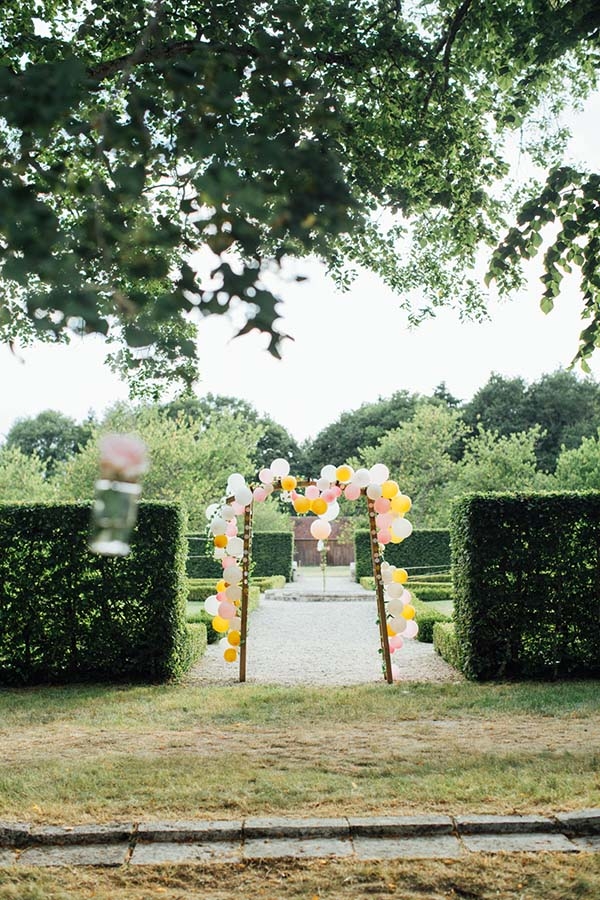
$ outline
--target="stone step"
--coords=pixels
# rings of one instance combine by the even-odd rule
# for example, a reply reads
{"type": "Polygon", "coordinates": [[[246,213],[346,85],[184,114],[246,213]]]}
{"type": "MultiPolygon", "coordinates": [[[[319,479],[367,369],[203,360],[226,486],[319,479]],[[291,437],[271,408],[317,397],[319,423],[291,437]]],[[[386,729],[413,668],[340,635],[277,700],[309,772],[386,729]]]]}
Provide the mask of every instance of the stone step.
{"type": "Polygon", "coordinates": [[[267,600],[272,600],[292,602],[336,602],[359,601],[369,601],[374,600],[375,596],[374,592],[362,590],[353,591],[335,590],[317,591],[313,589],[309,590],[297,590],[289,589],[270,589],[264,592],[264,598],[267,600]]]}

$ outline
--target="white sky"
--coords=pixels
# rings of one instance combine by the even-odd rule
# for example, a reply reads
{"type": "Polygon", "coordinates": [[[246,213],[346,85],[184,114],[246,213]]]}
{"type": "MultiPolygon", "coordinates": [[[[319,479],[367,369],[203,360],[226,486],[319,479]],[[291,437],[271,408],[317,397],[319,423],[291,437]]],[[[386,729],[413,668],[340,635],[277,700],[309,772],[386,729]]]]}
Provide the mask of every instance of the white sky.
{"type": "MultiPolygon", "coordinates": [[[[447,309],[416,329],[410,330],[396,298],[373,275],[363,274],[348,293],[340,294],[317,263],[299,262],[296,268],[309,276],[309,282],[287,285],[283,293],[285,317],[281,327],[296,338],[284,344],[284,360],[273,360],[263,349],[266,339],[252,335],[232,341],[233,325],[224,317],[212,317],[201,322],[199,343],[200,371],[199,394],[210,392],[243,397],[286,427],[299,440],[312,436],[346,410],[401,389],[428,394],[443,380],[452,394],[468,400],[494,371],[532,381],[544,373],[569,364],[576,351],[580,327],[577,282],[563,282],[566,288],[548,317],[539,310],[540,283],[533,277],[530,290],[513,301],[490,304],[491,321],[483,323],[460,323],[457,313],[447,309]]],[[[104,349],[101,338],[87,337],[67,347],[41,346],[20,352],[20,359],[0,345],[0,437],[6,434],[15,418],[31,416],[51,407],[81,420],[91,408],[100,413],[117,399],[127,399],[127,388],[103,365],[104,349]]],[[[600,120],[600,94],[595,94],[581,114],[568,118],[574,134],[569,150],[570,162],[586,162],[598,172],[598,124],[600,120]]],[[[600,353],[591,363],[594,376],[600,379],[600,353]]]]}

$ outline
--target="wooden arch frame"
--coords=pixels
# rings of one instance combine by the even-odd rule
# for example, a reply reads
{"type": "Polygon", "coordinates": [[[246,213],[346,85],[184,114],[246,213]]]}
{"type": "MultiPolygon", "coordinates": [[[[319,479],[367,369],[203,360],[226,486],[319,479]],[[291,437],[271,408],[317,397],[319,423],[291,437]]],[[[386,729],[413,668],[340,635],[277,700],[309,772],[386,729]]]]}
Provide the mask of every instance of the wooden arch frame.
{"type": "MultiPolygon", "coordinates": [[[[362,488],[361,493],[367,501],[373,571],[375,583],[377,610],[383,665],[384,677],[388,684],[393,684],[392,666],[387,629],[387,616],[385,606],[383,581],[381,571],[382,556],[377,536],[375,502],[366,495],[366,489],[362,488]]],[[[254,499],[246,508],[244,513],[242,571],[241,606],[241,624],[239,666],[239,682],[246,682],[247,640],[249,588],[249,579],[251,558],[254,499]]],[[[316,484],[316,479],[298,481],[297,487],[304,488],[316,484]]],[[[279,487],[275,486],[273,493],[283,491],[279,483],[279,487]]],[[[226,501],[231,502],[233,497],[226,501]]]]}

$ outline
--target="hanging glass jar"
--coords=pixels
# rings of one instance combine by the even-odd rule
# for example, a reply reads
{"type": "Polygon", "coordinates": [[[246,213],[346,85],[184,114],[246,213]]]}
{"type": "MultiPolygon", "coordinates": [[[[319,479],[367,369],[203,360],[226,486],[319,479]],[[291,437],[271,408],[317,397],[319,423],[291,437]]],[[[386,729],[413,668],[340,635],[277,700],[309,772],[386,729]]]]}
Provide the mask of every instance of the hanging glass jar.
{"type": "Polygon", "coordinates": [[[145,445],[135,436],[114,434],[105,436],[100,443],[100,468],[101,478],[96,482],[89,545],[92,551],[99,554],[111,556],[126,556],[130,551],[129,539],[137,518],[138,503],[141,493],[141,486],[138,480],[148,467],[145,445]]]}

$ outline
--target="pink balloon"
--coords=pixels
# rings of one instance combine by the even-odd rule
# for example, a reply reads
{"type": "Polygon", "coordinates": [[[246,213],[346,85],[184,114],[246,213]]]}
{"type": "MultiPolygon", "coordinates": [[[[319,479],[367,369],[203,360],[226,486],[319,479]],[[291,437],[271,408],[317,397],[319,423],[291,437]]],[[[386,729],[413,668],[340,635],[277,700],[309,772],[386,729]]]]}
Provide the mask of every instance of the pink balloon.
{"type": "Polygon", "coordinates": [[[233,501],[230,505],[236,515],[236,516],[241,515],[245,512],[245,507],[236,501],[233,501]]]}
{"type": "Polygon", "coordinates": [[[399,668],[396,664],[392,663],[391,668],[392,677],[394,682],[396,682],[400,681],[401,674],[399,668]]]}
{"type": "Polygon", "coordinates": [[[232,537],[236,536],[238,532],[237,523],[233,522],[229,522],[227,526],[225,532],[228,537],[232,537]]]}
{"type": "Polygon", "coordinates": [[[380,497],[375,500],[374,504],[374,508],[377,513],[384,514],[388,512],[391,508],[391,504],[390,500],[383,497],[380,497]]]}
{"type": "Polygon", "coordinates": [[[219,602],[219,603],[228,602],[229,602],[226,594],[225,591],[223,591],[216,594],[217,598],[219,602]]]}
{"type": "Polygon", "coordinates": [[[401,635],[397,634],[389,638],[389,644],[391,652],[398,650],[402,648],[404,642],[401,635]]]}
{"type": "Polygon", "coordinates": [[[267,499],[267,494],[264,488],[256,487],[253,493],[253,497],[256,502],[263,502],[267,499]]]}
{"type": "Polygon", "coordinates": [[[322,497],[328,504],[333,502],[336,498],[336,494],[333,489],[329,488],[323,492],[322,497]]]}
{"type": "Polygon", "coordinates": [[[348,484],[345,490],[344,494],[347,499],[353,501],[358,499],[361,494],[361,490],[359,486],[354,484],[348,484]]]}
{"type": "Polygon", "coordinates": [[[223,618],[228,620],[233,618],[236,614],[236,608],[233,603],[229,601],[225,601],[220,603],[218,610],[218,614],[223,618]]]}
{"type": "Polygon", "coordinates": [[[292,490],[290,493],[290,497],[293,502],[297,499],[299,495],[298,494],[296,490],[292,490]]]}
{"type": "Polygon", "coordinates": [[[342,488],[338,485],[334,485],[331,489],[335,494],[335,499],[339,498],[341,496],[342,492],[342,488]]]}
{"type": "Polygon", "coordinates": [[[313,500],[319,497],[319,489],[314,485],[309,485],[305,491],[305,495],[307,499],[313,500]]]}
{"type": "Polygon", "coordinates": [[[262,468],[259,473],[259,480],[264,484],[271,484],[274,479],[274,475],[272,471],[268,468],[262,468]]]}
{"type": "Polygon", "coordinates": [[[377,530],[386,530],[390,528],[392,521],[392,515],[388,513],[384,514],[378,514],[375,519],[377,530]]]}
{"type": "Polygon", "coordinates": [[[221,562],[222,566],[224,569],[237,564],[237,562],[235,558],[230,556],[226,556],[222,558],[221,562]]]}
{"type": "Polygon", "coordinates": [[[414,619],[409,619],[407,623],[406,627],[404,631],[404,637],[410,639],[416,637],[418,630],[418,626],[414,619]]]}
{"type": "Polygon", "coordinates": [[[384,545],[390,543],[391,537],[389,530],[382,530],[378,532],[377,536],[378,542],[384,545]]]}

